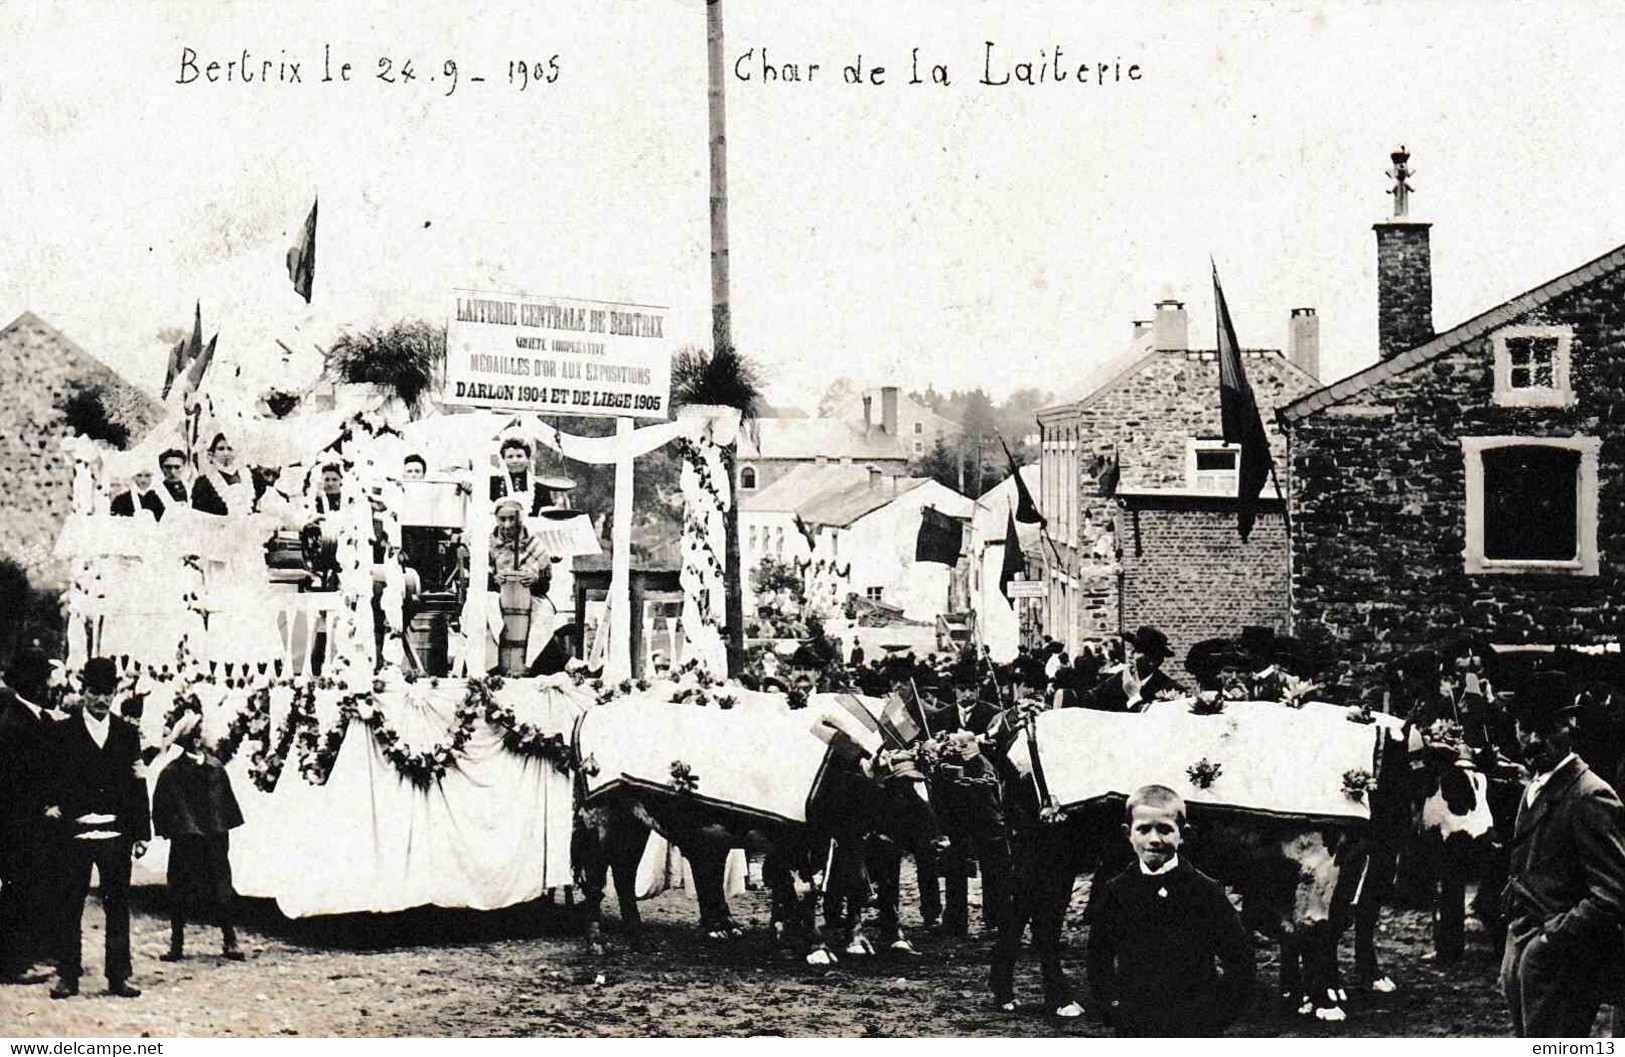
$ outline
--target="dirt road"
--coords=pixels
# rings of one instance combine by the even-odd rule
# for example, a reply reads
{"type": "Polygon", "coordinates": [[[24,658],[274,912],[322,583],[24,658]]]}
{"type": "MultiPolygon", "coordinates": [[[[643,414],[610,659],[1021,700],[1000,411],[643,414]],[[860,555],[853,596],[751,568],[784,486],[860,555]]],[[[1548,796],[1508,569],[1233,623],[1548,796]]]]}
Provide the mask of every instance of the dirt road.
{"type": "MultiPolygon", "coordinates": [[[[1022,1010],[1006,1015],[986,1007],[985,979],[992,939],[915,935],[920,957],[889,956],[818,971],[771,951],[764,929],[721,945],[698,936],[689,897],[672,892],[646,904],[646,938],[636,950],[614,931],[603,957],[586,955],[564,906],[539,904],[493,914],[435,911],[297,922],[281,919],[268,904],[250,904],[242,939],[250,959],[234,964],[218,959],[218,931],[193,927],[186,963],[161,963],[169,932],[153,890],[137,909],[133,938],[139,1000],[99,996],[102,934],[99,905],[86,909],[84,997],[50,1002],[46,985],[0,988],[0,1034],[54,1037],[117,1036],[946,1036],[1090,1036],[1106,1032],[1097,1024],[1049,1019],[1037,1007],[1036,966],[1024,962],[1017,979],[1022,1010]]],[[[1471,935],[1465,963],[1442,970],[1419,960],[1427,946],[1424,916],[1409,911],[1387,914],[1379,949],[1401,988],[1396,994],[1352,1000],[1348,1022],[1332,1027],[1287,1012],[1262,994],[1234,1032],[1243,1035],[1505,1035],[1510,1027],[1495,985],[1496,958],[1481,935],[1471,935]]],[[[765,897],[753,891],[735,902],[742,921],[766,922],[765,897]]],[[[1068,971],[1081,986],[1082,928],[1068,929],[1068,971]]],[[[1273,956],[1260,953],[1261,979],[1274,989],[1273,956]]]]}

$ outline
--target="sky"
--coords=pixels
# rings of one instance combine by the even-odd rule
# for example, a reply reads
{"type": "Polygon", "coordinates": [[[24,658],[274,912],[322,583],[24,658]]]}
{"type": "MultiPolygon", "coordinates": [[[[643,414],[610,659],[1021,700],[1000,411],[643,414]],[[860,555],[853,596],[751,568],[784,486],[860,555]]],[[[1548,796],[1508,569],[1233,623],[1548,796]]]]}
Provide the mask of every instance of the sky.
{"type": "MultiPolygon", "coordinates": [[[[1413,154],[1412,217],[1431,222],[1435,327],[1441,331],[1625,242],[1625,92],[1617,77],[1625,20],[1603,4],[1400,3],[1136,4],[890,0],[884,5],[724,0],[733,340],[765,367],[773,402],[811,408],[830,381],[985,389],[996,399],[1029,385],[1067,396],[1092,365],[1118,354],[1161,297],[1186,301],[1195,344],[1212,345],[1211,255],[1244,346],[1284,347],[1290,309],[1311,305],[1320,318],[1325,382],[1376,360],[1374,223],[1390,215],[1388,153],[1403,142],[1413,154]],[[1057,47],[1067,80],[1017,84],[1016,62],[1052,69],[1057,47]],[[776,67],[793,62],[803,81],[763,81],[762,57],[776,67]],[[846,84],[843,69],[861,58],[864,85],[846,84]],[[931,84],[931,65],[946,66],[948,85],[931,84]],[[909,84],[916,47],[922,84],[909,84]]],[[[665,305],[673,347],[710,342],[706,38],[703,0],[545,0],[427,5],[228,1],[188,6],[134,0],[114,6],[40,3],[0,5],[0,324],[30,309],[140,385],[162,384],[165,329],[188,325],[197,300],[228,361],[270,364],[278,338],[308,350],[348,330],[405,318],[445,319],[459,287],[665,305]],[[308,308],[286,278],[285,253],[320,195],[315,297],[308,308]],[[224,78],[246,48],[255,81],[224,78]]]]}

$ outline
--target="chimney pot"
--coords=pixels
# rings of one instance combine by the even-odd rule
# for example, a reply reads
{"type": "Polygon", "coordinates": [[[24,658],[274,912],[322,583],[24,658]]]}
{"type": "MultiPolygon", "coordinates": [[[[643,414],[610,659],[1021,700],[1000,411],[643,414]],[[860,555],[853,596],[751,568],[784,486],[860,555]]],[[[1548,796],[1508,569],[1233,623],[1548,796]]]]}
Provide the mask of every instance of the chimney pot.
{"type": "Polygon", "coordinates": [[[1141,338],[1152,329],[1154,323],[1150,320],[1134,320],[1132,323],[1132,338],[1136,340],[1141,338]]]}
{"type": "Polygon", "coordinates": [[[1310,306],[1291,309],[1289,322],[1288,357],[1291,362],[1318,380],[1320,355],[1319,342],[1319,322],[1316,310],[1310,306]]]}
{"type": "Polygon", "coordinates": [[[872,489],[880,487],[882,475],[880,468],[874,464],[870,464],[866,467],[868,475],[868,487],[872,489]]]}
{"type": "Polygon", "coordinates": [[[1429,223],[1408,219],[1408,197],[1412,190],[1407,181],[1414,172],[1408,165],[1410,156],[1402,146],[1390,156],[1395,166],[1389,173],[1395,182],[1389,193],[1394,199],[1394,217],[1375,225],[1378,256],[1378,328],[1380,357],[1387,359],[1427,341],[1434,336],[1431,314],[1432,303],[1429,223]]]}
{"type": "Polygon", "coordinates": [[[873,400],[872,396],[865,394],[862,398],[863,410],[864,434],[866,437],[870,434],[872,427],[872,406],[873,400]]]}
{"type": "Polygon", "coordinates": [[[1188,316],[1183,302],[1170,298],[1156,302],[1156,313],[1154,318],[1155,336],[1154,346],[1157,350],[1176,351],[1187,351],[1189,346],[1189,325],[1188,316]]]}

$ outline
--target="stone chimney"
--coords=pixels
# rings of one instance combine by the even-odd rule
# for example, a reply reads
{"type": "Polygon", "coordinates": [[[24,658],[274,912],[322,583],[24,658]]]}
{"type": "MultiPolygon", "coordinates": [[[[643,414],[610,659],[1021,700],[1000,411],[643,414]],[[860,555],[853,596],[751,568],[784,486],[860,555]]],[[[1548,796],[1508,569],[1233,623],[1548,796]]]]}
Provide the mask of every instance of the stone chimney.
{"type": "Polygon", "coordinates": [[[1288,357],[1291,362],[1318,380],[1320,360],[1318,315],[1313,307],[1292,308],[1289,321],[1288,357]]]}
{"type": "Polygon", "coordinates": [[[868,475],[868,488],[873,489],[880,487],[882,480],[882,470],[876,465],[872,464],[868,464],[866,468],[868,475]]]}
{"type": "Polygon", "coordinates": [[[898,412],[899,388],[895,386],[886,386],[881,389],[882,415],[882,428],[888,436],[896,437],[898,433],[898,412]]]}
{"type": "Polygon", "coordinates": [[[1154,346],[1157,350],[1186,351],[1189,347],[1189,325],[1188,316],[1183,303],[1173,299],[1165,299],[1156,303],[1156,313],[1154,319],[1155,336],[1154,346]]]}
{"type": "Polygon", "coordinates": [[[1138,341],[1151,331],[1153,324],[1151,320],[1134,320],[1132,323],[1132,336],[1131,340],[1138,341]]]}
{"type": "Polygon", "coordinates": [[[1394,216],[1375,225],[1378,262],[1378,328],[1380,357],[1387,359],[1429,340],[1434,336],[1431,314],[1432,303],[1429,223],[1408,218],[1408,196],[1412,189],[1407,182],[1413,171],[1408,166],[1410,155],[1403,146],[1390,155],[1395,167],[1387,172],[1396,184],[1388,193],[1394,198],[1394,216]]]}
{"type": "Polygon", "coordinates": [[[872,406],[873,400],[872,396],[866,394],[862,397],[863,411],[864,432],[865,438],[871,433],[872,427],[872,406]]]}

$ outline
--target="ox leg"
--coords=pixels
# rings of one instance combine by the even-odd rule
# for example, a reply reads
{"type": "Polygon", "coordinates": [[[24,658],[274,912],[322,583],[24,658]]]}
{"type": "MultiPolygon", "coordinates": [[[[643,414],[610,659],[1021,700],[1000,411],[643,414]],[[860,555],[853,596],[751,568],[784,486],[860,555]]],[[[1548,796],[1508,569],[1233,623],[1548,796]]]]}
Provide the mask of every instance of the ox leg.
{"type": "Polygon", "coordinates": [[[648,843],[650,830],[629,817],[623,825],[618,826],[608,835],[608,861],[612,873],[618,901],[622,928],[627,934],[635,936],[641,929],[641,913],[638,906],[636,887],[637,870],[648,843]]]}
{"type": "Polygon", "coordinates": [[[717,845],[708,840],[699,840],[682,849],[690,864],[694,877],[701,918],[701,927],[713,939],[737,938],[743,931],[732,918],[725,891],[726,862],[729,849],[724,845],[717,845]]]}
{"type": "Polygon", "coordinates": [[[583,899],[582,909],[587,944],[590,954],[602,954],[602,904],[609,868],[605,827],[605,813],[602,809],[580,808],[574,820],[571,854],[574,866],[574,879],[583,899]]]}

